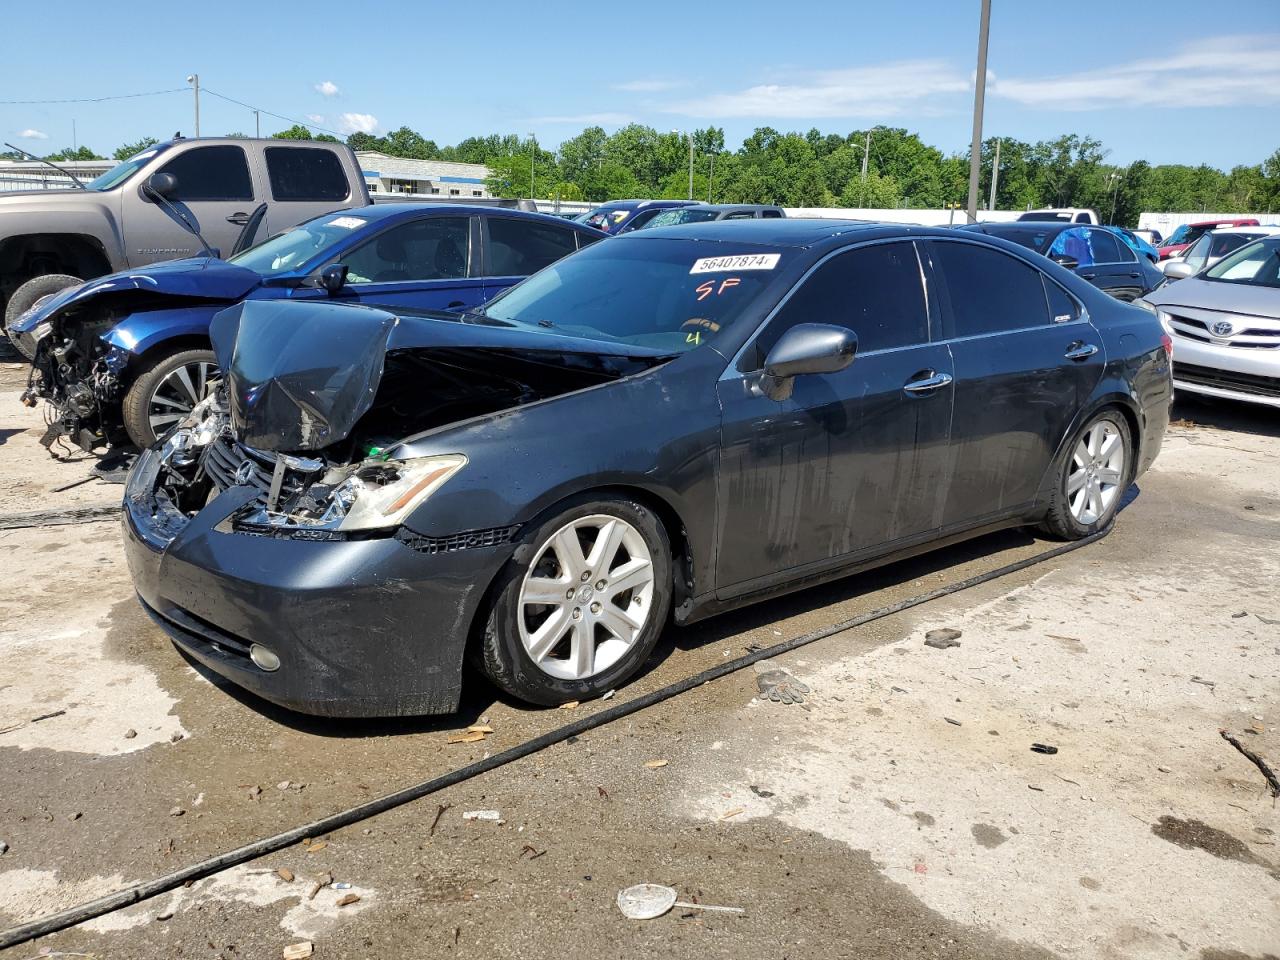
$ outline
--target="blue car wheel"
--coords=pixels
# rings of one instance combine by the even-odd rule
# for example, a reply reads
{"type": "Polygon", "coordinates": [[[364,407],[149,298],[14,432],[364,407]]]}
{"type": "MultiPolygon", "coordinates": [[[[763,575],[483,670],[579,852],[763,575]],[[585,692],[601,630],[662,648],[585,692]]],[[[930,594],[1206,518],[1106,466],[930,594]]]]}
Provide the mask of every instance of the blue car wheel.
{"type": "Polygon", "coordinates": [[[123,422],[131,440],[140,448],[149,447],[215,389],[221,377],[213,351],[208,349],[188,349],[162,356],[151,362],[137,378],[126,394],[122,406],[123,422]]]}

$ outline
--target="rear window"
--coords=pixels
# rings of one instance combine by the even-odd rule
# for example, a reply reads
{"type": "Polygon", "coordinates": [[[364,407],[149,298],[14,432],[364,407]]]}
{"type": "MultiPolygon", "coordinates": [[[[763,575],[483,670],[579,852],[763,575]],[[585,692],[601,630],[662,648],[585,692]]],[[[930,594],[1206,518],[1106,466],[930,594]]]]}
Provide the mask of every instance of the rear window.
{"type": "Polygon", "coordinates": [[[331,151],[319,148],[287,147],[266,147],[265,154],[268,173],[273,199],[279,201],[304,201],[321,202],[346,200],[351,192],[339,158],[331,151]]]}

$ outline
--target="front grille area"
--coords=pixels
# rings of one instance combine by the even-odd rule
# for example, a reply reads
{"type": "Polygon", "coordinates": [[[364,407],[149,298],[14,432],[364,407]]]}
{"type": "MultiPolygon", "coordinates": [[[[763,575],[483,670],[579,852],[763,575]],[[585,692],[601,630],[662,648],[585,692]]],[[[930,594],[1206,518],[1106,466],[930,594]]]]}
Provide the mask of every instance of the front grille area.
{"type": "Polygon", "coordinates": [[[202,463],[203,468],[216,487],[221,492],[236,484],[236,473],[247,460],[254,465],[249,481],[265,494],[269,490],[274,468],[274,460],[265,455],[250,451],[232,439],[224,436],[215,440],[207,446],[202,463]]]}
{"type": "Polygon", "coordinates": [[[1271,377],[1233,372],[1183,363],[1173,362],[1173,377],[1175,381],[1187,384],[1218,388],[1256,396],[1271,398],[1280,398],[1280,377],[1271,377]]]}
{"type": "Polygon", "coordinates": [[[1178,314],[1169,313],[1170,325],[1175,335],[1202,343],[1210,343],[1218,340],[1220,345],[1234,348],[1259,349],[1280,349],[1280,329],[1253,328],[1235,329],[1225,338],[1212,334],[1208,323],[1202,320],[1178,314]]]}
{"type": "Polygon", "coordinates": [[[519,531],[519,524],[510,526],[469,531],[441,537],[431,537],[414,534],[401,530],[396,537],[416,551],[428,554],[452,553],[472,549],[503,544],[511,542],[519,531]]]}
{"type": "Polygon", "coordinates": [[[201,642],[220,654],[249,661],[250,646],[248,642],[224,631],[205,620],[179,607],[170,606],[162,610],[155,610],[154,613],[182,631],[194,642],[201,642]]]}

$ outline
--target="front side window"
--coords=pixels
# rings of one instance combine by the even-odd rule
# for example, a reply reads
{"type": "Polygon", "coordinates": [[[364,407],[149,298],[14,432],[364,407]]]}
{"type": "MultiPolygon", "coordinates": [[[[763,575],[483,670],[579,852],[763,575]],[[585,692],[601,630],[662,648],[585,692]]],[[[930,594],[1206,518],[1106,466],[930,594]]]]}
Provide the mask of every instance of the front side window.
{"type": "Polygon", "coordinates": [[[171,199],[184,202],[199,201],[249,201],[253,199],[253,188],[245,152],[241,147],[232,145],[194,147],[175,157],[162,167],[159,172],[172,174],[177,179],[177,188],[171,199]]]}
{"type": "Polygon", "coordinates": [[[1046,298],[1040,272],[1024,262],[997,250],[967,243],[934,241],[932,259],[945,284],[944,303],[950,304],[944,313],[948,320],[948,337],[968,337],[1042,326],[1049,322],[1046,298]]]}
{"type": "Polygon", "coordinates": [[[331,151],[320,148],[292,147],[266,147],[265,158],[273,199],[277,201],[341,201],[347,199],[350,191],[338,157],[331,151]]]}
{"type": "Polygon", "coordinates": [[[925,343],[929,341],[929,325],[919,262],[912,242],[895,242],[854,249],[831,257],[814,270],[789,297],[755,343],[755,368],[759,367],[783,333],[800,323],[817,323],[846,327],[858,336],[858,354],[925,343]]]}
{"type": "Polygon", "coordinates": [[[490,301],[479,313],[518,325],[531,332],[582,337],[675,353],[687,351],[714,340],[754,306],[791,259],[792,251],[747,244],[736,246],[717,243],[635,237],[596,244],[545,269],[490,301]]]}
{"type": "Polygon", "coordinates": [[[340,261],[349,267],[348,283],[386,283],[456,279],[468,276],[469,260],[469,217],[432,217],[398,224],[342,257],[340,261]]]}
{"type": "Polygon", "coordinates": [[[1250,243],[1224,258],[1200,275],[1200,279],[1280,288],[1280,238],[1271,238],[1250,243]]]}
{"type": "Polygon", "coordinates": [[[488,221],[489,243],[488,274],[492,276],[526,276],[538,271],[577,249],[575,232],[557,225],[528,220],[490,216],[488,221]]]}

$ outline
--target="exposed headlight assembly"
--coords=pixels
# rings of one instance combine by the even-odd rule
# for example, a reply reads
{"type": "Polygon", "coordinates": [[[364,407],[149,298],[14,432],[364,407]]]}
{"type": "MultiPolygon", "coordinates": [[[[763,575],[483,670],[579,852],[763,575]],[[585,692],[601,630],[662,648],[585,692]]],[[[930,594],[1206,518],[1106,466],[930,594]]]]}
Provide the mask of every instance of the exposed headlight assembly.
{"type": "Polygon", "coordinates": [[[343,531],[391,528],[399,526],[412,510],[427,499],[468,462],[464,456],[455,454],[411,459],[364,462],[332,490],[326,514],[337,513],[341,519],[336,528],[343,531]]]}

